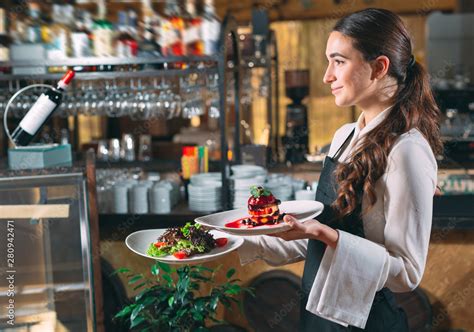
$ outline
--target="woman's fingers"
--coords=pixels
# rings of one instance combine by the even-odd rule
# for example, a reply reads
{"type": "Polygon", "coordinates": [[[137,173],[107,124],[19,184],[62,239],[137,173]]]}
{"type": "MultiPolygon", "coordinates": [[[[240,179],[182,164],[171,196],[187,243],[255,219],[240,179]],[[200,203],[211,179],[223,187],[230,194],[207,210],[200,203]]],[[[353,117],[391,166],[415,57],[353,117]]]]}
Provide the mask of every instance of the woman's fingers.
{"type": "Polygon", "coordinates": [[[287,216],[284,216],[283,220],[294,230],[304,231],[305,229],[305,228],[304,224],[300,222],[294,217],[290,215],[285,215],[287,216]]]}

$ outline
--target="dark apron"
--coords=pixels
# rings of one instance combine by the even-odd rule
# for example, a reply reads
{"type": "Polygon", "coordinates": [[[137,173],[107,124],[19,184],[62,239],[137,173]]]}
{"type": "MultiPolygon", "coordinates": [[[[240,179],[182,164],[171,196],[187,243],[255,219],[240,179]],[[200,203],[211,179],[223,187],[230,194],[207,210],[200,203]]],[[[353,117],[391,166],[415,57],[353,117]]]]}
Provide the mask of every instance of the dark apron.
{"type": "MultiPolygon", "coordinates": [[[[359,203],[354,212],[350,215],[341,219],[335,218],[334,210],[330,206],[336,199],[337,187],[334,172],[338,164],[338,160],[351,141],[355,130],[353,130],[335,154],[333,158],[326,157],[319,181],[316,196],[316,200],[324,203],[324,210],[322,214],[315,219],[334,228],[365,238],[362,219],[360,218],[362,194],[359,194],[359,203]]],[[[309,239],[308,243],[306,259],[304,269],[302,284],[302,288],[304,296],[301,305],[301,324],[300,331],[324,332],[343,331],[362,331],[362,329],[351,326],[346,327],[317,316],[306,310],[306,306],[309,294],[326,248],[326,245],[321,241],[309,239]]],[[[392,292],[388,288],[384,288],[375,294],[375,298],[364,331],[382,332],[401,331],[408,331],[408,324],[406,316],[403,310],[397,306],[392,292]]]]}

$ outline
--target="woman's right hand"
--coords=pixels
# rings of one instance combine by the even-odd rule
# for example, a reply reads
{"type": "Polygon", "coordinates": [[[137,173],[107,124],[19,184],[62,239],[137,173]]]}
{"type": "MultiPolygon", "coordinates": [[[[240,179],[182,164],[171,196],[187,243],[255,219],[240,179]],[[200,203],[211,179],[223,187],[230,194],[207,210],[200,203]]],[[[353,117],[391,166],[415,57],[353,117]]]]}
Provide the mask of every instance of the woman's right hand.
{"type": "Polygon", "coordinates": [[[304,223],[299,222],[297,219],[290,215],[286,215],[283,219],[287,224],[291,226],[290,230],[282,232],[269,235],[270,236],[278,237],[286,241],[296,240],[301,239],[313,239],[321,241],[325,243],[329,246],[335,248],[339,237],[339,233],[334,229],[328,226],[323,224],[316,220],[311,220],[304,223]]]}

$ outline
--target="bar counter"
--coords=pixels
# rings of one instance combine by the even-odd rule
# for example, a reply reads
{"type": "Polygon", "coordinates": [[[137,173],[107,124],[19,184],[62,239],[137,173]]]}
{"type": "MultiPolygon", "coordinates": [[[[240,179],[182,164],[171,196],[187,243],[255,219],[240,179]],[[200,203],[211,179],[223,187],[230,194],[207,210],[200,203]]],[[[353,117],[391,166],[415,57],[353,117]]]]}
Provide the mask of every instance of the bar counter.
{"type": "MultiPolygon", "coordinates": [[[[206,213],[190,211],[185,201],[180,201],[169,214],[100,214],[99,218],[101,239],[116,240],[122,240],[129,234],[137,230],[155,228],[166,228],[176,226],[181,226],[206,213]]],[[[433,231],[454,230],[474,230],[474,195],[443,195],[434,197],[433,226],[433,231]]],[[[304,163],[288,167],[284,165],[279,165],[268,169],[272,173],[283,173],[309,181],[318,180],[321,164],[304,163]]],[[[10,170],[3,166],[0,170],[0,177],[19,177],[39,175],[61,174],[81,171],[84,166],[84,162],[75,162],[73,167],[56,167],[44,169],[28,170],[10,170]]],[[[97,167],[142,167],[149,171],[158,169],[168,172],[177,170],[176,163],[169,161],[155,161],[151,163],[141,163],[137,162],[129,164],[98,163],[97,167]]],[[[441,167],[440,173],[450,169],[441,167]]]]}

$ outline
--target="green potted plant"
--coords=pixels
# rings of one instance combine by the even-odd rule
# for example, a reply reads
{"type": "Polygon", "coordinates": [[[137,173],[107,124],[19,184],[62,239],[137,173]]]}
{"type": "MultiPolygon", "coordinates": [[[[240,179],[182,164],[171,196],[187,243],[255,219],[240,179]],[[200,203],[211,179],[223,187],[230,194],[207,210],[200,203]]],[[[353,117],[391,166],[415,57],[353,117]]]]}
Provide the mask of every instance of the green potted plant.
{"type": "Polygon", "coordinates": [[[127,273],[128,283],[133,286],[135,291],[141,291],[133,298],[132,302],[115,315],[114,319],[120,320],[129,324],[130,330],[143,332],[150,331],[207,331],[206,319],[217,323],[223,322],[216,319],[216,309],[220,303],[230,310],[232,302],[236,303],[242,311],[241,303],[235,296],[244,291],[253,295],[251,288],[241,287],[238,283],[240,279],[232,279],[236,269],[229,269],[226,274],[226,281],[220,284],[215,283],[215,275],[221,266],[214,270],[200,265],[183,266],[173,270],[167,263],[157,262],[151,266],[151,278],[146,277],[142,274],[132,274],[129,269],[121,268],[115,273],[127,273]],[[205,296],[196,296],[203,283],[212,284],[209,294],[205,296]]]}

